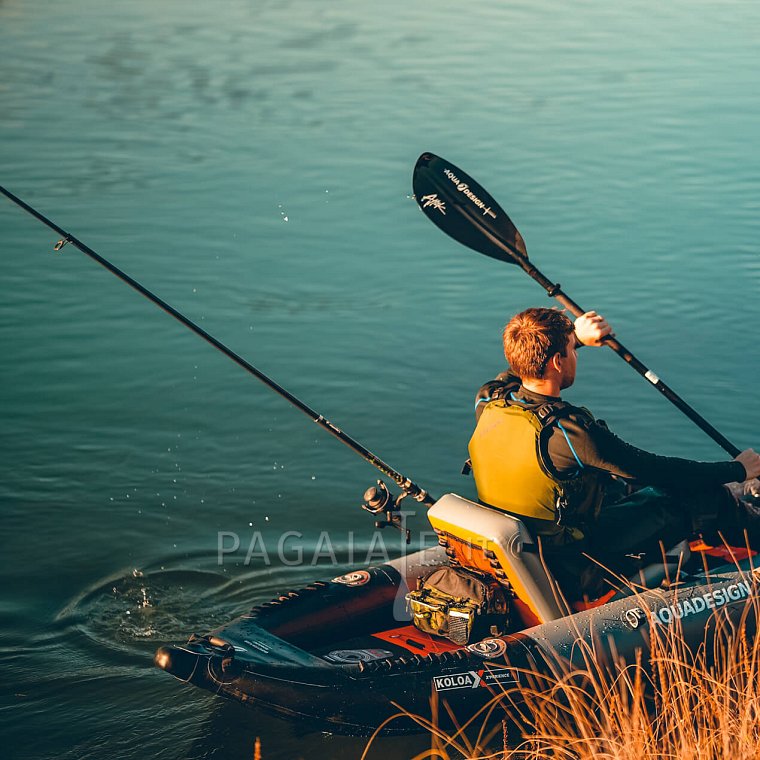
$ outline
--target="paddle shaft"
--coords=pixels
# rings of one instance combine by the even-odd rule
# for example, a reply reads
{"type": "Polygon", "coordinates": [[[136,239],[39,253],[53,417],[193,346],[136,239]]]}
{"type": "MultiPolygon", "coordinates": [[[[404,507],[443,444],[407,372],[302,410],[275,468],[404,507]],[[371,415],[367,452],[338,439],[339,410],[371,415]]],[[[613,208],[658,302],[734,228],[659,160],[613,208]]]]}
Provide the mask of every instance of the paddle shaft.
{"type": "MultiPolygon", "coordinates": [[[[740,449],[735,446],[680,397],[676,393],[614,337],[607,336],[603,342],[616,353],[638,373],[654,386],[658,391],[696,424],[729,454],[734,458],[740,453],[740,449]]],[[[514,260],[524,271],[544,288],[549,296],[553,297],[577,318],[586,312],[561,290],[560,284],[551,282],[526,258],[514,256],[514,260]]]]}
{"type": "Polygon", "coordinates": [[[42,214],[0,185],[0,192],[17,205],[60,235],[61,239],[56,246],[56,250],[60,250],[66,243],[70,243],[85,254],[185,326],[303,412],[324,429],[358,454],[418,501],[430,505],[435,501],[429,494],[400,473],[396,471],[359,443],[235,352],[173,307],[72,235],[64,230],[42,214]]]}
{"type": "MultiPolygon", "coordinates": [[[[416,200],[421,210],[434,224],[460,243],[480,253],[504,262],[518,265],[575,316],[580,316],[585,312],[561,290],[560,285],[551,282],[529,260],[524,240],[506,213],[485,189],[458,167],[428,151],[420,156],[415,166],[412,182],[416,200]]],[[[603,340],[611,348],[726,451],[735,458],[740,451],[663,382],[616,339],[608,337],[603,340]]]]}

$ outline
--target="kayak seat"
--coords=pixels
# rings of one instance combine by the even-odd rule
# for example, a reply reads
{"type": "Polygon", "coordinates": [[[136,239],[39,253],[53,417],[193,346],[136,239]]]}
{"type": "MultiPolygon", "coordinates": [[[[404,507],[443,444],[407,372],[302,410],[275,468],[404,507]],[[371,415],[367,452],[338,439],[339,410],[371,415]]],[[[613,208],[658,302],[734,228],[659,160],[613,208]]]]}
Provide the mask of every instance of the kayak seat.
{"type": "Polygon", "coordinates": [[[526,526],[519,518],[450,493],[443,496],[428,510],[428,517],[441,545],[445,548],[450,564],[472,569],[488,574],[510,588],[514,596],[513,604],[526,626],[542,624],[565,616],[569,612],[556,583],[542,561],[536,544],[526,526]]]}

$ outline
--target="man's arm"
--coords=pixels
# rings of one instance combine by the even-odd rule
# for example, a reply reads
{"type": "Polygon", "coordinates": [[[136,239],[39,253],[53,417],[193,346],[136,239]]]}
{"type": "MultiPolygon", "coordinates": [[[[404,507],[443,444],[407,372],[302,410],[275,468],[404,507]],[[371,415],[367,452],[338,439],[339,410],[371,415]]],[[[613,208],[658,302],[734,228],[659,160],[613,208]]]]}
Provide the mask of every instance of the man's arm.
{"type": "MultiPolygon", "coordinates": [[[[734,481],[742,481],[751,476],[751,468],[747,468],[740,460],[717,462],[702,462],[674,457],[657,455],[628,444],[610,431],[599,421],[590,422],[573,417],[561,420],[561,426],[553,433],[549,443],[549,456],[560,472],[570,473],[587,468],[605,471],[629,480],[634,480],[641,484],[664,487],[697,488],[716,486],[734,481]]],[[[753,451],[750,461],[755,461],[752,457],[760,459],[753,451]]]]}
{"type": "Polygon", "coordinates": [[[746,475],[745,481],[760,479],[760,456],[752,449],[747,449],[739,454],[734,460],[741,463],[745,469],[746,475]]]}
{"type": "MultiPolygon", "coordinates": [[[[690,478],[695,481],[706,478],[706,484],[714,483],[711,478],[727,470],[726,465],[730,465],[733,476],[726,481],[750,481],[760,477],[760,456],[751,448],[740,453],[733,462],[709,463],[655,455],[627,444],[615,436],[604,426],[600,426],[598,431],[590,429],[592,444],[589,448],[589,459],[602,464],[600,468],[625,477],[630,477],[612,468],[617,467],[637,474],[629,476],[653,485],[677,485],[681,478],[690,478]]],[[[577,345],[600,346],[606,336],[614,336],[612,329],[605,319],[594,311],[589,311],[576,319],[574,326],[577,345]]]]}

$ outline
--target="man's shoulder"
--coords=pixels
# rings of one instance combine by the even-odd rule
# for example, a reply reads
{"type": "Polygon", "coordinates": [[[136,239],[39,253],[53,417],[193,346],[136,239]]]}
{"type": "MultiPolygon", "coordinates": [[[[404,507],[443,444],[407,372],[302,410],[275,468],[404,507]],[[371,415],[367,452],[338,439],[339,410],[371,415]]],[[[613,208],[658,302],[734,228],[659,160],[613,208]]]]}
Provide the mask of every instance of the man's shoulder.
{"type": "Polygon", "coordinates": [[[581,424],[589,424],[597,422],[597,421],[592,412],[588,408],[574,405],[567,402],[562,402],[566,404],[565,415],[569,418],[581,424]]]}
{"type": "Polygon", "coordinates": [[[509,400],[519,389],[521,385],[521,379],[508,370],[501,373],[491,380],[483,384],[478,390],[475,397],[475,407],[476,419],[480,417],[483,409],[488,403],[501,399],[505,399],[509,400]]]}
{"type": "Polygon", "coordinates": [[[510,370],[508,369],[498,374],[494,379],[482,385],[480,390],[487,389],[494,391],[503,393],[508,390],[515,391],[519,389],[522,383],[521,379],[510,370]]]}
{"type": "Polygon", "coordinates": [[[597,422],[590,410],[584,407],[577,406],[569,402],[560,399],[556,401],[535,404],[532,409],[544,423],[544,427],[582,430],[587,430],[597,422]]]}
{"type": "Polygon", "coordinates": [[[564,420],[581,428],[586,428],[597,422],[593,414],[588,408],[575,405],[562,399],[550,399],[527,391],[523,388],[521,379],[509,370],[500,373],[493,379],[483,384],[478,390],[475,397],[475,407],[476,421],[480,416],[484,408],[491,402],[502,400],[514,405],[518,404],[533,411],[540,409],[542,413],[541,417],[553,422],[564,420]]]}

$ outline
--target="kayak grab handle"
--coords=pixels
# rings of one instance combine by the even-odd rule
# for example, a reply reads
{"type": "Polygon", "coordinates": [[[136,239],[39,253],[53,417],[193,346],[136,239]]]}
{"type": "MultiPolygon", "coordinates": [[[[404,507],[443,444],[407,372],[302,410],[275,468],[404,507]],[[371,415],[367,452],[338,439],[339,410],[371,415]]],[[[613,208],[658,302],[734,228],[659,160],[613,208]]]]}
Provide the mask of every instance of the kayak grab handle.
{"type": "Polygon", "coordinates": [[[235,657],[236,651],[234,645],[218,637],[209,635],[203,636],[199,636],[196,634],[192,634],[187,644],[194,644],[203,646],[208,649],[210,649],[223,656],[221,664],[222,671],[226,672],[232,667],[235,657]]]}
{"type": "Polygon", "coordinates": [[[200,636],[194,633],[192,633],[188,641],[188,644],[198,644],[208,648],[217,649],[224,653],[229,653],[234,656],[235,649],[232,644],[216,636],[208,635],[200,636]]]}

